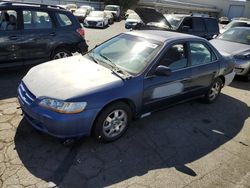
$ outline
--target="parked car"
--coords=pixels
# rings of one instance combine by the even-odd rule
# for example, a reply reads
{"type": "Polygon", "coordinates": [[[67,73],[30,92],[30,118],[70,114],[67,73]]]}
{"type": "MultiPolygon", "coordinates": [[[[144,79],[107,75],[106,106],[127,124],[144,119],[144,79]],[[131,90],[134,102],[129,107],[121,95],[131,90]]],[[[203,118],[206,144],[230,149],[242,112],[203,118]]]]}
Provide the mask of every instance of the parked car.
{"type": "Polygon", "coordinates": [[[80,8],[78,9],[73,13],[76,18],[77,18],[79,22],[84,23],[84,21],[87,16],[87,15],[91,12],[87,9],[80,8]]]}
{"type": "Polygon", "coordinates": [[[110,25],[114,23],[114,18],[113,13],[109,12],[106,12],[106,15],[108,19],[108,22],[110,25]]]}
{"type": "Polygon", "coordinates": [[[83,5],[79,7],[82,9],[86,9],[90,12],[95,10],[95,8],[91,6],[87,5],[83,5]]]}
{"type": "Polygon", "coordinates": [[[142,30],[140,29],[155,29],[160,30],[158,29],[169,31],[173,31],[177,32],[190,34],[202,37],[207,39],[211,39],[219,34],[219,27],[218,22],[215,18],[209,17],[190,15],[183,15],[173,14],[169,15],[166,20],[163,14],[159,12],[152,8],[136,8],[135,11],[140,17],[143,22],[143,24],[139,23],[136,27],[136,29],[142,30]]]}
{"type": "Polygon", "coordinates": [[[250,27],[250,20],[246,21],[242,20],[235,20],[231,22],[223,27],[222,28],[220,31],[220,33],[224,33],[226,31],[231,28],[238,27],[250,27]]]}
{"type": "Polygon", "coordinates": [[[250,81],[250,27],[236,27],[228,30],[221,35],[215,39],[210,41],[220,52],[225,52],[230,54],[234,56],[235,60],[235,71],[237,75],[242,76],[244,77],[246,81],[250,81]]]}
{"type": "Polygon", "coordinates": [[[129,14],[125,22],[125,28],[128,29],[134,29],[138,23],[142,23],[142,22],[139,16],[135,13],[133,14],[129,14]]]}
{"type": "Polygon", "coordinates": [[[66,9],[72,12],[73,14],[77,9],[78,8],[76,4],[67,4],[66,7],[66,9]]]}
{"type": "Polygon", "coordinates": [[[130,14],[136,14],[134,10],[130,9],[128,9],[125,13],[125,19],[127,19],[130,14]]]}
{"type": "Polygon", "coordinates": [[[116,5],[106,5],[104,11],[105,12],[109,12],[113,13],[115,21],[119,21],[121,17],[121,10],[120,6],[116,5]]]}
{"type": "Polygon", "coordinates": [[[228,17],[220,17],[219,19],[219,23],[224,24],[228,24],[230,21],[228,17]]]}
{"type": "Polygon", "coordinates": [[[85,18],[84,25],[86,27],[93,27],[104,28],[108,26],[108,17],[107,17],[105,12],[103,11],[93,11],[85,18]]]}
{"type": "Polygon", "coordinates": [[[211,103],[217,100],[222,88],[230,83],[235,75],[233,71],[234,65],[234,59],[230,56],[224,57],[206,40],[199,37],[174,32],[158,31],[131,31],[114,37],[95,48],[84,56],[75,56],[42,64],[31,69],[23,79],[18,88],[18,98],[25,117],[36,129],[57,137],[64,138],[94,134],[99,141],[114,141],[124,134],[133,118],[144,117],[167,106],[196,97],[203,97],[206,102],[211,103]]]}
{"type": "Polygon", "coordinates": [[[71,12],[57,6],[51,6],[28,3],[5,2],[0,4],[0,68],[6,67],[36,64],[55,59],[70,56],[75,52],[84,53],[88,51],[88,47],[84,38],[84,31],[80,24],[71,12]]]}

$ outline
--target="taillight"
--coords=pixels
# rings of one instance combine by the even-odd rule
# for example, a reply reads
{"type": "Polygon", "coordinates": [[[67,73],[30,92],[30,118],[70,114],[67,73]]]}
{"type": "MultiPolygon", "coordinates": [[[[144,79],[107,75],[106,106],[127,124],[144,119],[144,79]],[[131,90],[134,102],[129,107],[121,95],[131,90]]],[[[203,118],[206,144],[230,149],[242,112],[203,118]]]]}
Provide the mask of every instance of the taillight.
{"type": "Polygon", "coordinates": [[[77,28],[77,32],[84,38],[85,34],[85,32],[83,28],[79,28],[78,30],[77,28]]]}

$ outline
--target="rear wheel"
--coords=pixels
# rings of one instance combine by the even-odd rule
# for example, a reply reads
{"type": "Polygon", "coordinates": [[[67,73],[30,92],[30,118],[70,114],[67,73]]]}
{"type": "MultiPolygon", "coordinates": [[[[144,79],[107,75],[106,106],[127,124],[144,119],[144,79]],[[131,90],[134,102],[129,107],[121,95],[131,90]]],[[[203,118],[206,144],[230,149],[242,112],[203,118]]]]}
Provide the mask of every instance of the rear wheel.
{"type": "Polygon", "coordinates": [[[221,79],[219,78],[217,78],[211,85],[207,93],[206,94],[204,100],[205,98],[205,102],[210,103],[212,103],[216,101],[220,94],[221,90],[223,86],[223,83],[221,79]]]}
{"type": "Polygon", "coordinates": [[[99,141],[104,142],[109,142],[114,141],[121,137],[125,132],[127,129],[129,124],[130,124],[132,117],[132,113],[129,107],[129,106],[122,102],[119,102],[112,104],[103,110],[99,116],[97,117],[96,122],[94,126],[94,135],[99,141]]]}
{"type": "Polygon", "coordinates": [[[53,60],[64,58],[71,56],[73,55],[69,52],[69,51],[64,48],[58,48],[60,49],[56,49],[53,54],[51,58],[53,60]]]}

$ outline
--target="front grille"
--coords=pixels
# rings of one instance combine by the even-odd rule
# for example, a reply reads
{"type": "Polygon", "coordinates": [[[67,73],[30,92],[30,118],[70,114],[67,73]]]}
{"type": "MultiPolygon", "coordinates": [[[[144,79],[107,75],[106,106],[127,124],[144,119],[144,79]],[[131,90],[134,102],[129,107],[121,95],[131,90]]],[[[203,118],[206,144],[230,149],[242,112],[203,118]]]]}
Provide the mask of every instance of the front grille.
{"type": "Polygon", "coordinates": [[[31,93],[23,83],[21,83],[18,88],[18,91],[20,99],[25,103],[29,105],[31,105],[34,101],[36,97],[31,93]]]}
{"type": "Polygon", "coordinates": [[[95,21],[88,21],[88,24],[92,26],[94,26],[98,23],[95,21]]]}

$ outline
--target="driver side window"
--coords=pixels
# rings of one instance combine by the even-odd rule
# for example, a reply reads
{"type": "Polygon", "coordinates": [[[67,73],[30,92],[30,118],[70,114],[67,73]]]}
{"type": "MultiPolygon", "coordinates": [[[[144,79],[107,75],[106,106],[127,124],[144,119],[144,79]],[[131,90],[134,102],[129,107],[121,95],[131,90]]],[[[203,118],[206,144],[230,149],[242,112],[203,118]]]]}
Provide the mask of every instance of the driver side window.
{"type": "Polygon", "coordinates": [[[176,44],[172,46],[166,51],[166,52],[163,58],[161,59],[160,64],[161,65],[167,66],[167,67],[171,68],[172,71],[178,70],[184,68],[186,68],[188,65],[186,49],[186,45],[184,44],[176,44]]]}

